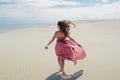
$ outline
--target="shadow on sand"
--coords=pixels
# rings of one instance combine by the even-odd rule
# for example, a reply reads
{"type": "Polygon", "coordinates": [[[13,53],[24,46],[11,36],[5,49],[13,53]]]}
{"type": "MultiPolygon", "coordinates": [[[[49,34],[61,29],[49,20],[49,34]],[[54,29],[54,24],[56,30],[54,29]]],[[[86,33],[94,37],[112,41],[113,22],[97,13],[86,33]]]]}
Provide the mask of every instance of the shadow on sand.
{"type": "Polygon", "coordinates": [[[63,74],[58,74],[59,72],[54,73],[45,79],[48,80],[76,80],[82,76],[83,72],[83,70],[80,70],[76,72],[72,75],[66,76],[61,75],[63,74]]]}

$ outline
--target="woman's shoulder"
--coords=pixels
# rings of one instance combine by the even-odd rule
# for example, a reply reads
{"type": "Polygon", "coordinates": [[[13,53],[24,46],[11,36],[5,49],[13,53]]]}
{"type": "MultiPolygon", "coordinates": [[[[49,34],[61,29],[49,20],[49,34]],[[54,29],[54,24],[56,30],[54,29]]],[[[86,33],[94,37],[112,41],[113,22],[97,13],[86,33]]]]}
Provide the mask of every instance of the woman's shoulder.
{"type": "Polygon", "coordinates": [[[60,34],[60,31],[55,31],[55,35],[56,35],[60,34]]]}
{"type": "Polygon", "coordinates": [[[60,31],[55,31],[55,33],[58,33],[60,31]]]}

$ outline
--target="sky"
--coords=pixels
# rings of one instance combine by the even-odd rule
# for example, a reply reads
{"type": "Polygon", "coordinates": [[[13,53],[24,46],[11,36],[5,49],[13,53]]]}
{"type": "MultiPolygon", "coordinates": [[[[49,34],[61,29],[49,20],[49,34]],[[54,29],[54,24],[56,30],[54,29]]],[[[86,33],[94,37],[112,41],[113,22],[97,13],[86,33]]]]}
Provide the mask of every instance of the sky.
{"type": "Polygon", "coordinates": [[[113,19],[120,19],[120,0],[0,0],[0,25],[4,25],[8,24],[10,25],[17,24],[15,25],[24,24],[48,24],[54,22],[58,22],[56,21],[66,19],[69,20],[103,20],[108,19],[106,20],[113,19]]]}

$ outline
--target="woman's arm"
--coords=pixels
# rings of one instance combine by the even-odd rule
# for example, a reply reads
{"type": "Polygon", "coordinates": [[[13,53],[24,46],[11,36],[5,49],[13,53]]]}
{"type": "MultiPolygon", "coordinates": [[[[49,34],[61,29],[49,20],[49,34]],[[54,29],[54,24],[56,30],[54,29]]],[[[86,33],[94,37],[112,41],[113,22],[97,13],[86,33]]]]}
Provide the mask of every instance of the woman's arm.
{"type": "Polygon", "coordinates": [[[81,45],[74,40],[69,34],[68,37],[68,38],[79,46],[81,47],[81,45]]]}
{"type": "Polygon", "coordinates": [[[48,49],[48,46],[55,40],[56,36],[56,31],[54,35],[52,38],[49,42],[45,47],[45,49],[48,49]]]}

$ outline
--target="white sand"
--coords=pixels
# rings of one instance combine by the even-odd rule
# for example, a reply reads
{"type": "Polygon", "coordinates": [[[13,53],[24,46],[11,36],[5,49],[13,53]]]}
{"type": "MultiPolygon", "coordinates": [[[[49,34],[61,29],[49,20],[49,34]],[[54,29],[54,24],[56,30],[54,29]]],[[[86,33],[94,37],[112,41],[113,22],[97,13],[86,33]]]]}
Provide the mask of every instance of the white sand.
{"type": "MultiPolygon", "coordinates": [[[[55,41],[50,45],[48,50],[47,51],[43,48],[48,42],[51,38],[56,30],[57,30],[56,26],[48,26],[50,27],[39,28],[35,28],[23,29],[5,33],[1,33],[0,36],[0,80],[64,80],[61,76],[60,74],[55,74],[59,69],[56,56],[54,51],[55,41]]],[[[78,63],[75,67],[71,61],[66,61],[65,69],[67,74],[74,74],[74,77],[67,79],[68,80],[119,80],[120,78],[120,20],[112,21],[104,21],[96,22],[98,21],[92,22],[84,22],[80,23],[80,21],[76,23],[77,27],[75,28],[71,28],[71,34],[73,38],[81,44],[84,48],[87,54],[86,58],[83,60],[78,62],[78,63]]]]}

